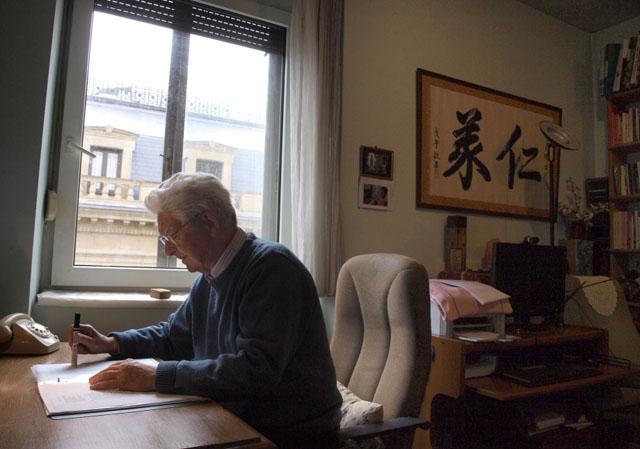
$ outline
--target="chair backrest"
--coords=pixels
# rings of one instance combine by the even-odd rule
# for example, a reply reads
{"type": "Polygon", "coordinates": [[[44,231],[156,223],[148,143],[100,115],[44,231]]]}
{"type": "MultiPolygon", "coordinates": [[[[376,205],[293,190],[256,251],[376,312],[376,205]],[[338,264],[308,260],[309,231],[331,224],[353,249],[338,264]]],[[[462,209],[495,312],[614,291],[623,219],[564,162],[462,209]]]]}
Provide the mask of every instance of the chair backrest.
{"type": "Polygon", "coordinates": [[[573,294],[572,298],[566,303],[564,311],[564,319],[565,323],[606,329],[608,333],[609,355],[628,359],[634,364],[640,365],[640,334],[634,323],[632,315],[622,287],[617,280],[590,286],[607,278],[602,277],[589,277],[566,276],[566,291],[568,295],[573,294]],[[589,298],[598,306],[597,302],[608,304],[611,310],[606,310],[604,314],[597,312],[590,303],[589,298]],[[581,282],[587,283],[581,288],[581,282]]]}
{"type": "Polygon", "coordinates": [[[337,379],[362,399],[383,404],[384,419],[419,415],[430,366],[430,328],[428,286],[428,277],[425,268],[415,260],[404,256],[392,254],[372,254],[353,257],[344,264],[340,271],[337,283],[334,330],[331,342],[331,352],[336,369],[337,379]]]}

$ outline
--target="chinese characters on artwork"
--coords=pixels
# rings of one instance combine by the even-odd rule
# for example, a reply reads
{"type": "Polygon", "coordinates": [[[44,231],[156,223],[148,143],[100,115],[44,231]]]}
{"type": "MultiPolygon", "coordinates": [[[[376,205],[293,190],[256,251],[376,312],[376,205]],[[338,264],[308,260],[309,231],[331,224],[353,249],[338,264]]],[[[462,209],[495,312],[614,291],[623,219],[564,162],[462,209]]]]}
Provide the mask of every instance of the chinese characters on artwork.
{"type": "MultiPolygon", "coordinates": [[[[481,159],[484,149],[478,134],[482,117],[481,111],[475,107],[466,112],[456,111],[457,120],[462,126],[452,132],[455,139],[453,151],[449,154],[448,161],[452,164],[442,175],[448,177],[458,173],[462,186],[465,191],[469,190],[472,185],[474,170],[487,182],[492,182],[490,171],[481,159]]],[[[519,154],[514,147],[522,134],[521,127],[517,124],[504,146],[497,154],[496,160],[501,161],[505,160],[508,165],[508,177],[506,181],[509,189],[513,190],[516,177],[519,179],[538,182],[542,182],[542,176],[538,171],[525,169],[538,155],[538,147],[520,148],[519,154]]],[[[434,162],[438,163],[439,154],[434,162]]]]}
{"type": "Polygon", "coordinates": [[[485,165],[481,162],[477,155],[483,151],[483,147],[479,140],[477,133],[480,129],[478,123],[482,117],[481,113],[476,107],[465,113],[456,112],[457,119],[463,126],[453,131],[453,134],[456,139],[454,143],[455,150],[448,157],[449,162],[455,162],[442,174],[446,177],[453,175],[455,172],[465,170],[459,174],[462,184],[464,190],[470,190],[474,163],[477,167],[477,171],[487,182],[491,181],[491,176],[489,171],[485,165]]]}

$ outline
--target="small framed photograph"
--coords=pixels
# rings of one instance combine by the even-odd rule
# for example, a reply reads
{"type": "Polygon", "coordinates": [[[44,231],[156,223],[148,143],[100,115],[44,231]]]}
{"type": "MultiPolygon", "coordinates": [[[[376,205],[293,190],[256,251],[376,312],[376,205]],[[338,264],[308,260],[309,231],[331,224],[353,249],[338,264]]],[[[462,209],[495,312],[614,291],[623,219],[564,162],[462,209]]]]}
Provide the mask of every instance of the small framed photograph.
{"type": "Polygon", "coordinates": [[[361,208],[381,210],[392,210],[392,195],[391,182],[372,178],[368,178],[360,177],[358,206],[361,208]]]}
{"type": "Polygon", "coordinates": [[[362,146],[360,149],[360,176],[375,177],[389,180],[393,179],[393,151],[370,147],[362,146]]]}

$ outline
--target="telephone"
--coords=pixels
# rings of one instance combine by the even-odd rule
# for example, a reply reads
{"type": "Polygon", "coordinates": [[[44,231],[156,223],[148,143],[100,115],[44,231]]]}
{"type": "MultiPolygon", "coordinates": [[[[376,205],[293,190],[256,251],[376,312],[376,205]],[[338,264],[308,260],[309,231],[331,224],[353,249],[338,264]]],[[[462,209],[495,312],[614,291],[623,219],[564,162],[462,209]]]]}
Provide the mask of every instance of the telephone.
{"type": "Polygon", "coordinates": [[[20,313],[17,313],[6,316],[0,320],[0,353],[9,354],[47,354],[55,351],[59,349],[59,339],[46,327],[37,323],[28,315],[20,313]]]}

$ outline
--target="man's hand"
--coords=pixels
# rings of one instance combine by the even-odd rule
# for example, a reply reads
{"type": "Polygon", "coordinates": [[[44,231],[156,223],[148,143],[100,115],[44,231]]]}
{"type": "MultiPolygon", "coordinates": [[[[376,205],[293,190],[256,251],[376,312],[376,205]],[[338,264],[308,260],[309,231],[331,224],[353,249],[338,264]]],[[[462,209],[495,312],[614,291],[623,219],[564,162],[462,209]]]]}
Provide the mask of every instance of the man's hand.
{"type": "Polygon", "coordinates": [[[78,345],[78,353],[83,354],[110,353],[115,355],[119,353],[119,345],[117,339],[114,337],[108,337],[95,330],[93,326],[85,324],[81,324],[77,330],[70,326],[69,335],[69,345],[73,346],[74,340],[78,345]]]}
{"type": "Polygon", "coordinates": [[[132,359],[128,359],[123,361],[115,363],[108,368],[97,373],[89,379],[90,388],[94,390],[100,390],[117,389],[131,391],[155,391],[155,386],[156,368],[132,359]]]}

